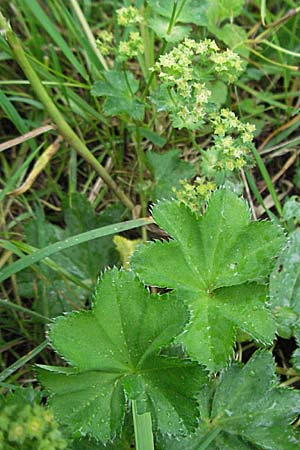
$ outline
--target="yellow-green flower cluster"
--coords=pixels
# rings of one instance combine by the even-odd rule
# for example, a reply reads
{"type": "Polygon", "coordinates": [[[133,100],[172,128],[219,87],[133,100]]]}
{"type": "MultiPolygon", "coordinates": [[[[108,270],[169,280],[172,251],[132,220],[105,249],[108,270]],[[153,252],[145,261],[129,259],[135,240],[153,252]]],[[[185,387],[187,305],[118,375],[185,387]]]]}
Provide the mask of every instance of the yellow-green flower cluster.
{"type": "Polygon", "coordinates": [[[113,51],[113,34],[107,30],[103,30],[98,33],[98,37],[96,41],[96,43],[103,56],[106,56],[113,51]]]}
{"type": "Polygon", "coordinates": [[[180,190],[173,189],[179,202],[183,203],[190,207],[193,211],[198,212],[204,204],[204,203],[208,201],[212,193],[216,189],[216,185],[214,182],[208,181],[203,178],[197,177],[193,184],[183,181],[180,182],[182,186],[180,190]]]}
{"type": "Polygon", "coordinates": [[[215,162],[215,168],[232,171],[236,169],[240,169],[248,163],[249,161],[251,149],[253,145],[253,133],[255,130],[255,126],[249,123],[244,123],[239,120],[233,112],[227,109],[222,109],[217,113],[210,114],[210,120],[214,129],[214,145],[212,148],[214,155],[216,155],[215,162]]]}
{"type": "Polygon", "coordinates": [[[219,74],[223,81],[227,81],[230,83],[236,81],[239,75],[243,70],[242,63],[241,59],[238,54],[228,49],[224,52],[215,52],[210,55],[210,59],[214,64],[214,68],[215,72],[219,74]]]}
{"type": "Polygon", "coordinates": [[[124,60],[132,58],[138,56],[138,54],[143,52],[144,51],[144,47],[142,38],[138,32],[130,32],[129,35],[129,39],[126,41],[121,41],[119,45],[118,52],[119,59],[124,60]]]}
{"type": "Polygon", "coordinates": [[[51,412],[45,408],[37,404],[31,405],[27,404],[21,409],[16,405],[8,405],[3,408],[0,413],[0,450],[6,450],[10,448],[17,450],[62,450],[67,449],[68,443],[63,437],[51,412]]]}
{"type": "Polygon", "coordinates": [[[141,23],[143,21],[143,17],[140,14],[138,9],[132,6],[128,6],[130,7],[123,7],[117,10],[117,21],[120,26],[128,26],[128,25],[141,23]]]}
{"type": "Polygon", "coordinates": [[[162,82],[162,86],[168,94],[169,98],[166,109],[171,115],[174,127],[179,128],[185,127],[191,129],[195,129],[209,119],[208,114],[216,107],[211,99],[211,82],[220,79],[227,82],[233,82],[237,77],[242,69],[241,61],[239,56],[230,50],[221,51],[215,41],[208,39],[198,42],[192,39],[187,38],[181,43],[175,47],[168,53],[160,56],[158,61],[153,68],[162,82]]]}

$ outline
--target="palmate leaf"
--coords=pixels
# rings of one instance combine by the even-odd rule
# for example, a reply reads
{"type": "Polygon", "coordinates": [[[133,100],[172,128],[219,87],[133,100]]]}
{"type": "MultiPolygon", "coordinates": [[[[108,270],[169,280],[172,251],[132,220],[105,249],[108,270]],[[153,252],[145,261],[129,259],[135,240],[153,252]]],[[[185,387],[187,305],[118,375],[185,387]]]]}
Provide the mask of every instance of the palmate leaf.
{"type": "Polygon", "coordinates": [[[214,193],[205,214],[197,218],[189,208],[174,201],[159,202],[153,209],[153,217],[157,224],[170,234],[173,240],[161,242],[148,243],[138,248],[132,258],[132,265],[135,271],[146,284],[173,289],[175,296],[188,304],[193,317],[183,335],[178,338],[185,345],[190,356],[207,365],[209,369],[215,371],[226,365],[232,353],[236,329],[240,328],[249,334],[257,341],[263,344],[270,344],[274,338],[275,328],[270,312],[264,307],[267,296],[266,278],[272,267],[274,258],[278,253],[285,238],[280,228],[268,222],[251,222],[248,208],[245,202],[232,193],[225,190],[219,190],[214,193]]]}
{"type": "Polygon", "coordinates": [[[57,318],[49,331],[49,339],[54,349],[67,360],[72,367],[60,367],[42,366],[39,373],[40,382],[51,392],[50,403],[57,417],[72,430],[105,442],[111,439],[120,432],[124,418],[128,399],[139,399],[151,413],[154,425],[164,433],[186,433],[195,427],[198,412],[196,396],[205,380],[205,373],[199,365],[182,358],[158,354],[161,348],[169,345],[177,334],[181,332],[188,318],[188,312],[182,302],[170,301],[168,296],[151,295],[135,277],[129,272],[114,269],[105,273],[96,290],[92,310],[57,318]]]}
{"type": "Polygon", "coordinates": [[[209,450],[250,450],[254,449],[279,450],[294,450],[299,448],[300,441],[290,424],[300,412],[300,396],[299,391],[283,388],[279,388],[276,382],[275,367],[271,354],[265,351],[257,351],[243,368],[236,362],[227,370],[222,373],[217,383],[202,391],[199,400],[201,410],[200,414],[201,418],[199,428],[191,437],[178,440],[165,441],[163,446],[164,450],[198,450],[206,439],[210,436],[215,436],[210,445],[202,448],[209,450]]]}

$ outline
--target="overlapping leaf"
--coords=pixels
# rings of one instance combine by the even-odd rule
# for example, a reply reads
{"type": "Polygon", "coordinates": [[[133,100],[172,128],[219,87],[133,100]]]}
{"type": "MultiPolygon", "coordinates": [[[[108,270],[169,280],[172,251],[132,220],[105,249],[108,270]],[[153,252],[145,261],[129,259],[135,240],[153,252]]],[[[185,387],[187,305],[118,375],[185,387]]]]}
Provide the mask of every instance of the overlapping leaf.
{"type": "Polygon", "coordinates": [[[300,397],[299,392],[284,388],[279,388],[276,382],[275,367],[271,354],[265,351],[260,351],[255,354],[244,367],[235,363],[226,371],[222,373],[217,384],[203,391],[199,400],[201,410],[200,414],[201,418],[199,428],[195,434],[188,438],[175,441],[164,442],[163,450],[195,450],[201,448],[209,450],[252,450],[257,449],[280,450],[294,450],[300,447],[300,441],[291,424],[300,411],[300,397]],[[200,447],[208,438],[212,438],[210,445],[200,447]]]}
{"type": "Polygon", "coordinates": [[[251,222],[248,208],[245,202],[232,193],[225,190],[219,190],[213,195],[206,212],[202,217],[196,217],[189,208],[174,201],[160,202],[153,208],[153,217],[157,224],[170,234],[173,240],[162,242],[149,243],[138,248],[132,259],[132,264],[135,271],[146,284],[173,289],[176,296],[187,303],[192,313],[192,319],[185,332],[179,339],[184,343],[190,355],[213,370],[221,368],[227,363],[232,353],[236,329],[240,328],[250,334],[254,339],[263,344],[270,344],[274,338],[275,328],[269,312],[265,307],[267,295],[266,279],[272,267],[274,258],[278,253],[285,238],[280,228],[268,222],[251,222]]]}
{"type": "Polygon", "coordinates": [[[73,367],[53,367],[43,366],[39,374],[41,382],[51,393],[50,403],[58,417],[73,430],[106,442],[121,431],[126,408],[126,399],[143,400],[151,414],[155,425],[164,433],[185,433],[195,426],[198,411],[195,396],[206,377],[200,366],[185,359],[173,356],[159,355],[160,349],[170,344],[176,335],[181,332],[188,318],[187,308],[180,302],[170,301],[168,296],[151,296],[137,279],[130,272],[114,270],[105,273],[96,290],[92,311],[71,314],[57,319],[50,329],[49,336],[52,345],[73,367]]]}

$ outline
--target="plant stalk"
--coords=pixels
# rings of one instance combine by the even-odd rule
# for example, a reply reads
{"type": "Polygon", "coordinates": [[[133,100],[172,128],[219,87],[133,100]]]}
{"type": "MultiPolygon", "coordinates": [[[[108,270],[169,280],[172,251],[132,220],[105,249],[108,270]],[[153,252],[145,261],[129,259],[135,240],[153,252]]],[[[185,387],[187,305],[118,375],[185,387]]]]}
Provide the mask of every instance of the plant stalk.
{"type": "Polygon", "coordinates": [[[120,189],[102,165],[98,161],[86,146],[80,139],[66,121],[63,116],[50,97],[40,80],[37,74],[31,65],[23,49],[20,41],[11,28],[5,17],[4,17],[0,10],[0,28],[5,34],[6,39],[15,58],[15,59],[23,71],[30,83],[37,97],[43,104],[47,112],[55,124],[60,133],[65,139],[71,147],[75,149],[95,170],[109,187],[124,205],[128,209],[132,210],[134,205],[124,192],[120,189]]]}
{"type": "Polygon", "coordinates": [[[141,414],[138,413],[137,400],[132,400],[132,410],[134,429],[135,438],[136,450],[154,450],[154,445],[152,429],[151,413],[148,412],[141,414]]]}

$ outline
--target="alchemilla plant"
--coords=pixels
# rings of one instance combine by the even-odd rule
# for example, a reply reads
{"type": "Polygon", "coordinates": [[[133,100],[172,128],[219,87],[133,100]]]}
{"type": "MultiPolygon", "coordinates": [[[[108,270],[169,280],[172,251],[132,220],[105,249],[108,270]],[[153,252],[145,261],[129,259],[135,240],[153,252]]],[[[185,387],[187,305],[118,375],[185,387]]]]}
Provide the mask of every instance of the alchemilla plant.
{"type": "Polygon", "coordinates": [[[194,214],[190,208],[174,200],[161,202],[154,206],[153,215],[155,222],[173,238],[168,241],[141,244],[132,256],[132,271],[112,269],[105,272],[97,285],[91,310],[60,317],[50,326],[48,336],[52,346],[67,362],[69,366],[39,366],[39,380],[50,394],[49,402],[59,420],[76,436],[77,432],[107,444],[121,434],[126,415],[132,407],[137,435],[137,417],[148,416],[157,437],[157,448],[210,448],[259,448],[294,449],[300,442],[290,423],[300,411],[299,394],[277,387],[273,359],[266,349],[258,351],[243,369],[238,363],[231,363],[237,330],[243,330],[256,341],[258,346],[270,347],[275,337],[276,325],[268,304],[268,293],[266,281],[285,238],[281,228],[269,222],[252,222],[247,203],[225,190],[218,190],[212,196],[204,215],[194,214]],[[143,284],[172,289],[170,293],[152,295],[143,284]],[[278,439],[276,434],[279,424],[284,431],[284,440],[278,439]],[[213,381],[218,370],[222,372],[217,387],[213,381]],[[211,401],[214,409],[208,406],[211,401]]]}

